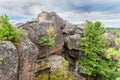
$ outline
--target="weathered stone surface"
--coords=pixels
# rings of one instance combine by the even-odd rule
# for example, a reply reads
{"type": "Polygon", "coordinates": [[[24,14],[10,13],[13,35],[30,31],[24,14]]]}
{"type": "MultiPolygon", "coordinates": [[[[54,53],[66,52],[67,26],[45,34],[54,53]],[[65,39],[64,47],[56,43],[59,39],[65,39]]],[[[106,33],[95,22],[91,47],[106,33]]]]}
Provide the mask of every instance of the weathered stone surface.
{"type": "Polygon", "coordinates": [[[37,21],[34,21],[28,22],[21,26],[20,27],[20,28],[25,29],[28,33],[28,38],[39,47],[39,52],[40,50],[38,58],[45,57],[48,55],[55,53],[61,50],[64,44],[64,41],[61,28],[63,28],[63,26],[65,26],[64,20],[61,18],[55,13],[51,12],[52,13],[43,12],[39,14],[36,20],[37,21]],[[57,35],[56,39],[55,40],[55,45],[52,49],[48,50],[48,49],[44,47],[39,45],[38,43],[41,37],[46,35],[46,30],[49,26],[50,28],[50,25],[54,27],[55,32],[57,35]]]}
{"type": "Polygon", "coordinates": [[[10,42],[8,41],[0,41],[0,80],[18,80],[18,76],[17,78],[18,72],[18,56],[16,47],[10,42]]]}
{"type": "Polygon", "coordinates": [[[43,22],[50,22],[55,23],[55,26],[62,28],[64,28],[66,24],[66,21],[64,20],[60,17],[54,12],[50,12],[50,13],[44,11],[40,13],[36,19],[36,21],[43,22]]]}
{"type": "Polygon", "coordinates": [[[36,76],[35,80],[40,80],[38,79],[43,80],[48,80],[46,79],[53,80],[60,80],[58,79],[63,80],[71,80],[71,76],[69,74],[68,66],[68,62],[61,56],[56,55],[52,55],[47,58],[42,59],[38,61],[37,60],[36,67],[36,72],[39,72],[44,69],[45,70],[47,70],[48,66],[49,67],[51,68],[47,71],[43,71],[45,72],[41,73],[37,76],[36,76]]]}
{"type": "Polygon", "coordinates": [[[62,61],[66,60],[61,56],[56,55],[52,55],[46,58],[38,60],[41,61],[41,65],[40,63],[39,66],[43,66],[43,64],[48,64],[44,67],[46,67],[50,66],[51,68],[51,69],[55,70],[53,69],[63,68],[64,66],[62,63],[62,61]]]}
{"type": "Polygon", "coordinates": [[[34,73],[35,71],[34,62],[36,59],[39,52],[37,46],[34,45],[36,44],[34,44],[26,37],[21,35],[20,38],[20,43],[18,45],[19,61],[19,80],[34,80],[34,73]]]}
{"type": "Polygon", "coordinates": [[[81,35],[79,34],[76,34],[72,35],[65,37],[65,41],[66,47],[70,50],[74,49],[79,50],[79,46],[80,48],[79,44],[79,40],[81,35]]]}
{"type": "Polygon", "coordinates": [[[63,31],[65,42],[66,47],[70,50],[74,49],[79,50],[79,41],[80,37],[83,32],[82,33],[82,29],[80,25],[81,24],[77,25],[70,24],[66,25],[66,26],[63,30],[63,31]]]}
{"type": "Polygon", "coordinates": [[[77,25],[69,24],[68,26],[67,24],[63,30],[63,33],[69,35],[78,34],[82,34],[82,32],[81,27],[77,25]]]}
{"type": "Polygon", "coordinates": [[[115,42],[114,44],[115,41],[115,38],[112,34],[108,33],[104,33],[103,37],[110,42],[110,47],[114,47],[115,46],[115,42]]]}

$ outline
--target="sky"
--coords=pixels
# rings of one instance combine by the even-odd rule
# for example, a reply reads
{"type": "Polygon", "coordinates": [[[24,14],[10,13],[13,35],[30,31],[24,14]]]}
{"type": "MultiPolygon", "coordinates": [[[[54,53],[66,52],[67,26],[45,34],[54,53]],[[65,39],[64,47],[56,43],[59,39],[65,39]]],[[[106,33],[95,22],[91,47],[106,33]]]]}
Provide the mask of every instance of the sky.
{"type": "Polygon", "coordinates": [[[65,20],[69,21],[69,22],[77,24],[79,23],[83,23],[87,20],[96,21],[101,21],[105,27],[109,27],[120,28],[120,0],[0,0],[0,15],[8,14],[7,15],[9,16],[10,20],[13,24],[18,23],[25,23],[25,22],[34,18],[36,18],[36,17],[40,12],[45,11],[51,12],[55,12],[61,17],[65,20]]]}

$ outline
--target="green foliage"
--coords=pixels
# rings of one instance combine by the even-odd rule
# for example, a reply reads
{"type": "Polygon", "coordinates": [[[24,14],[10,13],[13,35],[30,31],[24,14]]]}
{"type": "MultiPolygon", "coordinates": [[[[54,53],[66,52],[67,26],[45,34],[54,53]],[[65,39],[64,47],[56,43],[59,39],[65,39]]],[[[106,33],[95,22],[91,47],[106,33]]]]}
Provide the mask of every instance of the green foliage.
{"type": "Polygon", "coordinates": [[[56,69],[56,70],[45,73],[42,74],[36,77],[35,76],[35,80],[72,80],[72,78],[70,77],[72,77],[69,71],[64,71],[66,70],[59,68],[61,69],[56,69]]]}
{"type": "Polygon", "coordinates": [[[120,60],[120,49],[118,50],[117,50],[114,48],[110,48],[106,51],[109,52],[107,54],[107,58],[111,58],[111,57],[115,59],[116,60],[120,60]]]}
{"type": "Polygon", "coordinates": [[[105,32],[104,26],[103,28],[102,25],[100,22],[91,23],[93,22],[87,21],[86,23],[86,27],[83,31],[83,33],[84,33],[82,38],[80,40],[80,49],[84,54],[83,56],[78,59],[79,64],[81,72],[84,74],[85,74],[99,78],[97,79],[100,80],[115,80],[117,76],[119,76],[118,72],[115,72],[115,71],[117,68],[117,63],[111,60],[112,59],[107,59],[105,55],[107,54],[105,54],[106,52],[106,46],[107,48],[106,43],[107,41],[104,40],[103,35],[105,32]],[[106,59],[103,59],[104,58],[106,59]]]}
{"type": "Polygon", "coordinates": [[[50,80],[72,80],[71,77],[68,72],[63,69],[58,69],[54,71],[50,74],[50,80]]]}
{"type": "Polygon", "coordinates": [[[1,20],[0,27],[0,40],[6,40],[10,41],[14,43],[18,41],[19,41],[19,34],[27,34],[25,30],[20,30],[16,29],[13,25],[9,23],[9,20],[7,16],[6,15],[4,16],[0,16],[0,22],[1,20]]]}
{"type": "Polygon", "coordinates": [[[45,36],[41,38],[39,42],[39,44],[43,45],[41,46],[46,46],[53,47],[55,43],[54,38],[50,38],[46,36],[45,36]]]}
{"type": "Polygon", "coordinates": [[[119,77],[115,80],[120,80],[120,77],[119,77]]]}
{"type": "MultiPolygon", "coordinates": [[[[48,71],[44,71],[46,72],[42,73],[34,78],[36,79],[34,80],[72,80],[72,74],[68,69],[68,65],[69,67],[68,61],[64,60],[62,60],[60,64],[61,66],[62,67],[57,66],[59,67],[50,67],[52,68],[48,71]]],[[[35,72],[37,72],[46,68],[47,66],[48,68],[48,64],[44,63],[41,63],[41,61],[39,61],[35,63],[41,66],[37,67],[37,68],[35,72]]]]}
{"type": "Polygon", "coordinates": [[[47,33],[47,35],[42,37],[39,41],[39,44],[42,46],[47,46],[51,48],[52,47],[54,47],[55,43],[56,34],[55,33],[53,27],[50,26],[46,31],[47,33]]]}
{"type": "Polygon", "coordinates": [[[85,54],[89,54],[90,53],[91,54],[92,52],[99,53],[97,52],[102,53],[105,51],[106,44],[105,46],[106,42],[105,44],[105,38],[104,40],[103,35],[105,31],[104,26],[103,28],[100,22],[93,23],[89,21],[86,22],[86,27],[83,32],[84,33],[82,38],[80,40],[80,47],[81,45],[80,50],[85,52],[85,54]]]}
{"type": "Polygon", "coordinates": [[[118,50],[117,50],[114,48],[110,48],[106,51],[108,52],[107,57],[107,58],[112,59],[118,61],[118,66],[117,71],[119,71],[120,73],[120,66],[119,68],[120,64],[120,49],[118,50]]]}
{"type": "Polygon", "coordinates": [[[3,62],[3,58],[0,58],[0,63],[3,62]]]}
{"type": "Polygon", "coordinates": [[[115,45],[118,46],[120,45],[120,38],[117,38],[115,41],[115,45]]]}
{"type": "Polygon", "coordinates": [[[68,67],[69,64],[68,61],[64,60],[63,59],[62,64],[64,67],[68,67]]]}

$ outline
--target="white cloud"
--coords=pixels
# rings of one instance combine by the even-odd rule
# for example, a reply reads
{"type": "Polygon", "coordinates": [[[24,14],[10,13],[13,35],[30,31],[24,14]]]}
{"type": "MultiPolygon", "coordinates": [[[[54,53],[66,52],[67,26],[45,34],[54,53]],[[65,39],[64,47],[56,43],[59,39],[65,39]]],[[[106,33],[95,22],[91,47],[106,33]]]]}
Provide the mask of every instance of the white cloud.
{"type": "MultiPolygon", "coordinates": [[[[24,21],[29,20],[36,16],[36,15],[42,11],[54,11],[58,13],[62,18],[69,21],[73,23],[84,22],[86,19],[94,21],[98,20],[102,21],[105,25],[106,26],[113,26],[111,25],[116,26],[120,26],[120,24],[117,23],[120,22],[120,13],[116,13],[112,12],[114,13],[103,11],[105,12],[90,11],[92,12],[82,12],[71,10],[72,5],[70,4],[73,4],[77,6],[81,6],[85,5],[90,4],[105,3],[106,5],[110,3],[116,3],[120,2],[120,0],[103,0],[105,1],[97,0],[93,0],[89,1],[89,2],[88,4],[88,0],[68,0],[70,1],[66,0],[59,0],[61,1],[55,0],[0,0],[0,15],[7,13],[9,17],[10,16],[18,16],[26,18],[24,19],[20,19],[12,20],[10,21],[17,22],[23,22],[21,21],[26,22],[24,21]],[[116,22],[116,25],[115,24],[116,22]]],[[[113,9],[119,8],[117,7],[113,9]]],[[[103,6],[102,4],[101,6],[103,6]]]]}
{"type": "Polygon", "coordinates": [[[101,21],[104,25],[106,27],[120,27],[120,14],[109,13],[103,12],[93,12],[89,13],[85,12],[81,13],[69,12],[62,12],[60,13],[59,11],[59,15],[65,19],[71,22],[72,23],[76,24],[80,23],[84,23],[86,20],[90,20],[94,22],[97,21],[101,21]]]}

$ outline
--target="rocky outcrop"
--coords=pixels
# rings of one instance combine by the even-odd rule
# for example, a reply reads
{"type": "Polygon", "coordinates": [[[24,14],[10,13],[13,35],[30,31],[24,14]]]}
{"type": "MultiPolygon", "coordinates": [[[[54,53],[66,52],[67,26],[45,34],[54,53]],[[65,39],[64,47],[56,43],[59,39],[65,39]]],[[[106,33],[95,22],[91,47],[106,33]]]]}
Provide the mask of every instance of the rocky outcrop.
{"type": "Polygon", "coordinates": [[[104,33],[103,37],[110,42],[110,47],[114,47],[115,45],[115,38],[112,34],[108,33],[104,33]]]}
{"type": "Polygon", "coordinates": [[[19,68],[18,66],[19,70],[19,80],[34,80],[35,67],[34,62],[35,61],[37,57],[39,52],[37,46],[31,42],[28,38],[22,35],[20,37],[20,43],[18,44],[19,48],[18,46],[19,61],[19,68]]]}
{"type": "MultiPolygon", "coordinates": [[[[51,13],[45,12],[43,12],[39,14],[35,20],[26,22],[25,24],[20,24],[17,28],[26,30],[28,34],[27,36],[20,35],[20,40],[15,47],[14,44],[8,41],[0,41],[0,80],[47,80],[45,79],[52,80],[86,80],[86,78],[82,77],[81,78],[81,74],[79,74],[80,69],[79,71],[77,60],[79,57],[83,55],[83,53],[79,51],[79,40],[81,37],[83,33],[83,28],[84,30],[85,26],[84,24],[72,24],[64,20],[60,17],[54,12],[49,12],[51,13]],[[42,37],[47,35],[46,31],[51,25],[54,29],[54,31],[57,35],[55,39],[55,43],[54,47],[50,48],[49,48],[39,45],[39,41],[41,38],[42,37]],[[72,73],[70,72],[71,70],[72,72],[72,73]]],[[[115,37],[108,33],[105,33],[103,37],[109,41],[110,41],[112,47],[114,44],[115,37]]],[[[92,79],[93,78],[89,79],[92,80],[92,79]]]]}
{"type": "Polygon", "coordinates": [[[51,13],[44,12],[40,13],[36,19],[36,21],[34,21],[28,22],[21,26],[20,27],[20,28],[25,29],[28,33],[28,38],[39,47],[39,54],[38,58],[46,57],[48,55],[52,54],[61,50],[64,44],[64,41],[61,28],[62,28],[66,25],[65,24],[64,20],[57,15],[57,14],[52,12],[52,13],[51,13]],[[51,49],[50,50],[44,47],[39,45],[38,43],[41,37],[46,35],[46,29],[51,26],[54,27],[55,32],[57,35],[56,39],[55,40],[55,46],[51,49]]]}
{"type": "Polygon", "coordinates": [[[8,41],[0,41],[0,80],[18,80],[18,55],[16,47],[10,42],[8,41]]]}

